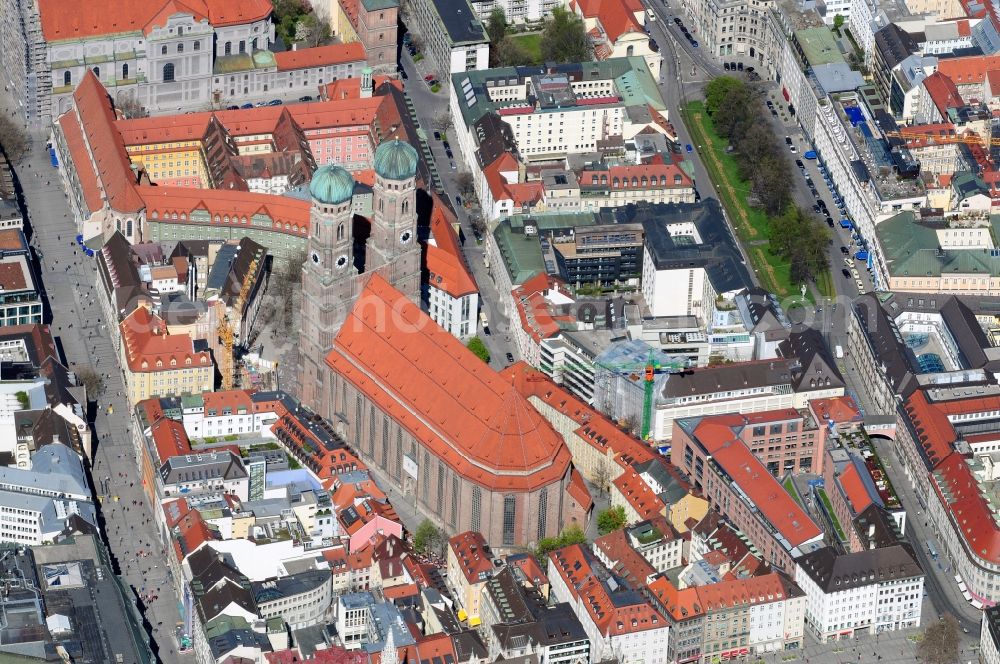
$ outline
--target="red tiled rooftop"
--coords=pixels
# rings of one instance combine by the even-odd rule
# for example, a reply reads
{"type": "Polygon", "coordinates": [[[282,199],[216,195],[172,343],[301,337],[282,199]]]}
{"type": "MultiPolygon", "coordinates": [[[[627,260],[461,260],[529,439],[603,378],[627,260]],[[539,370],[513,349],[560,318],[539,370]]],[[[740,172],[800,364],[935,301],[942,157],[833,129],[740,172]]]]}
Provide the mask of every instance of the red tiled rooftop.
{"type": "Polygon", "coordinates": [[[284,71],[353,62],[364,63],[366,58],[364,46],[361,42],[341,43],[274,53],[274,57],[278,71],[284,71]]]}
{"type": "Polygon", "coordinates": [[[164,322],[144,307],[138,307],[120,323],[121,336],[126,360],[132,372],[174,371],[213,366],[211,355],[208,351],[195,351],[193,341],[188,334],[169,334],[164,322]]]}
{"type": "MultiPolygon", "coordinates": [[[[822,535],[821,531],[797,502],[791,497],[743,442],[735,438],[728,422],[732,421],[732,416],[706,417],[694,431],[695,436],[722,469],[749,498],[763,517],[782,534],[793,548],[822,535]]],[[[767,416],[766,412],[756,416],[767,416]]]]}
{"type": "Polygon", "coordinates": [[[587,488],[582,476],[574,467],[571,472],[570,483],[567,490],[570,495],[584,511],[588,511],[593,507],[594,503],[592,496],[587,488]]]}
{"type": "Polygon", "coordinates": [[[570,469],[570,452],[561,438],[510,382],[481,363],[463,344],[441,328],[377,273],[370,279],[337,336],[326,363],[386,412],[459,474],[475,482],[494,489],[531,490],[559,481],[570,469]]]}
{"type": "Polygon", "coordinates": [[[859,421],[863,418],[860,410],[852,398],[847,396],[820,399],[815,399],[810,401],[810,406],[819,417],[826,421],[831,421],[838,424],[843,423],[859,421]]]}
{"type": "Polygon", "coordinates": [[[855,515],[859,514],[872,504],[872,500],[867,491],[857,468],[853,463],[849,463],[840,475],[838,479],[852,510],[855,515]]]}
{"type": "Polygon", "coordinates": [[[979,488],[977,480],[968,465],[967,460],[957,453],[953,453],[939,464],[935,470],[935,476],[940,479],[933,483],[943,505],[950,509],[960,532],[975,555],[993,564],[1000,564],[1000,529],[994,516],[992,508],[979,488]]]}
{"type": "Polygon", "coordinates": [[[107,0],[82,0],[78,2],[66,2],[62,0],[39,0],[37,5],[44,37],[49,42],[142,31],[148,34],[153,27],[163,27],[170,16],[177,14],[190,14],[198,21],[206,19],[215,27],[252,23],[266,18],[271,14],[272,6],[270,0],[134,0],[124,3],[112,3],[107,0]]]}
{"type": "Polygon", "coordinates": [[[481,533],[474,531],[467,531],[449,538],[449,545],[451,552],[468,583],[473,585],[488,580],[488,575],[493,570],[492,553],[481,533]]]}
{"type": "Polygon", "coordinates": [[[455,218],[442,200],[434,193],[430,225],[434,244],[428,244],[426,255],[427,267],[432,286],[444,291],[453,297],[457,298],[477,292],[478,288],[465,262],[458,236],[452,224],[455,218]]]}
{"type": "Polygon", "coordinates": [[[994,55],[981,55],[952,58],[940,58],[937,67],[937,72],[949,79],[956,85],[978,84],[983,82],[988,71],[1000,68],[1000,54],[994,55]]]}
{"type": "MultiPolygon", "coordinates": [[[[142,201],[136,191],[129,159],[114,124],[116,117],[109,95],[92,71],[88,69],[73,94],[76,113],[97,169],[97,175],[111,207],[122,212],[137,212],[142,209],[142,201]]],[[[74,161],[89,159],[85,152],[81,154],[73,152],[74,161]]],[[[74,11],[78,10],[76,5],[67,4],[74,11]]]]}

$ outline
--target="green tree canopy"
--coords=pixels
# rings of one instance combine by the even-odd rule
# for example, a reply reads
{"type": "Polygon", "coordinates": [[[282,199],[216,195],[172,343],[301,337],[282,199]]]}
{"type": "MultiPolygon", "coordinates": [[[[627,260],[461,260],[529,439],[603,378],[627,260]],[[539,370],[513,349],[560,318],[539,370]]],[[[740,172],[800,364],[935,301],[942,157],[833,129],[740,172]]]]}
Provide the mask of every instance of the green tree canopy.
{"type": "Polygon", "coordinates": [[[552,537],[542,538],[538,543],[536,551],[536,556],[542,564],[544,569],[547,556],[552,551],[575,544],[584,544],[586,541],[586,537],[581,527],[577,525],[571,525],[564,529],[558,537],[552,537]]]}
{"type": "Polygon", "coordinates": [[[622,528],[626,525],[627,519],[625,511],[623,507],[619,505],[610,507],[599,513],[597,519],[598,529],[601,534],[604,535],[622,528]]]}
{"type": "Polygon", "coordinates": [[[436,527],[434,523],[428,519],[424,519],[420,524],[414,534],[413,539],[413,545],[415,550],[419,553],[426,554],[439,552],[443,544],[444,537],[440,530],[436,527]]]}
{"type": "Polygon", "coordinates": [[[728,76],[720,76],[713,79],[707,83],[704,89],[705,99],[705,107],[710,115],[714,115],[716,111],[725,99],[735,94],[744,94],[746,87],[744,82],[734,77],[728,76]]]}
{"type": "Polygon", "coordinates": [[[592,57],[592,48],[583,21],[576,15],[559,6],[552,9],[551,18],[546,22],[543,34],[541,47],[543,59],[548,61],[576,63],[589,61],[592,57]]]}
{"type": "Polygon", "coordinates": [[[509,25],[504,11],[502,7],[495,7],[491,12],[486,23],[486,29],[492,44],[497,46],[506,36],[509,25]]]}
{"type": "Polygon", "coordinates": [[[474,335],[467,343],[467,348],[471,351],[484,362],[489,363],[490,359],[490,355],[489,351],[480,337],[474,335]]]}

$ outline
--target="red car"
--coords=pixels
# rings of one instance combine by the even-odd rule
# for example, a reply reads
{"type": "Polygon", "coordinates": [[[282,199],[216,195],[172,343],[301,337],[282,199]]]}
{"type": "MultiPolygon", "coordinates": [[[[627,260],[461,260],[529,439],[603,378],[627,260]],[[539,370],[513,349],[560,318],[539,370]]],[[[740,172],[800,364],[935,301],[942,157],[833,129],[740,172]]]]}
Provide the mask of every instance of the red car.
{"type": "Polygon", "coordinates": [[[424,77],[425,82],[429,83],[435,79],[435,77],[433,74],[429,74],[424,77]]]}

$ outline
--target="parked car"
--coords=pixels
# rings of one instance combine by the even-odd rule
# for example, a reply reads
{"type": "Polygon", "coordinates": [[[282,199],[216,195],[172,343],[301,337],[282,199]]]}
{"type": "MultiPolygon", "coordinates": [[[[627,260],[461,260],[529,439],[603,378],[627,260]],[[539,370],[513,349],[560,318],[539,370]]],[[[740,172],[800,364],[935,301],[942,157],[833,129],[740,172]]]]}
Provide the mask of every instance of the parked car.
{"type": "Polygon", "coordinates": [[[814,213],[819,214],[820,212],[820,208],[819,206],[814,204],[812,207],[814,213]]]}
{"type": "Polygon", "coordinates": [[[800,159],[796,159],[795,162],[797,166],[801,169],[805,168],[804,167],[804,162],[800,159]]]}
{"type": "Polygon", "coordinates": [[[268,106],[279,106],[283,104],[283,101],[279,99],[275,99],[267,103],[268,106]]]}
{"type": "Polygon", "coordinates": [[[770,110],[771,113],[773,117],[778,117],[778,112],[772,107],[770,110]]]}
{"type": "Polygon", "coordinates": [[[680,25],[682,25],[683,22],[681,18],[679,17],[674,17],[673,21],[674,19],[675,24],[680,25]]]}
{"type": "Polygon", "coordinates": [[[227,106],[226,110],[238,110],[240,107],[237,105],[230,105],[232,106],[227,106]]]}
{"type": "Polygon", "coordinates": [[[447,150],[450,149],[450,145],[446,138],[444,139],[442,143],[442,147],[447,150]]]}
{"type": "Polygon", "coordinates": [[[841,246],[840,249],[842,254],[846,255],[845,256],[850,254],[850,250],[845,246],[841,246]]]}
{"type": "Polygon", "coordinates": [[[253,108],[255,104],[247,102],[239,107],[239,108],[244,110],[253,108]]]}
{"type": "Polygon", "coordinates": [[[730,64],[727,62],[725,62],[724,65],[724,70],[726,71],[730,71],[730,64]]]}
{"type": "Polygon", "coordinates": [[[696,40],[691,40],[691,45],[696,48],[700,47],[699,46],[699,42],[696,40]]]}
{"type": "Polygon", "coordinates": [[[435,79],[435,75],[432,74],[428,74],[424,76],[424,80],[429,83],[431,81],[435,79]]]}
{"type": "Polygon", "coordinates": [[[442,137],[439,131],[434,131],[434,139],[440,141],[442,137]]]}
{"type": "Polygon", "coordinates": [[[514,356],[509,352],[506,353],[506,358],[508,363],[513,363],[514,361],[514,356]]]}
{"type": "Polygon", "coordinates": [[[850,272],[848,271],[849,270],[845,268],[841,270],[844,277],[846,278],[850,278],[850,272]]]}
{"type": "Polygon", "coordinates": [[[791,146],[793,145],[793,141],[791,137],[789,136],[785,136],[784,140],[785,140],[786,145],[791,146]]]}
{"type": "Polygon", "coordinates": [[[299,100],[301,102],[311,102],[315,99],[311,96],[307,95],[306,96],[300,97],[299,100]]]}
{"type": "Polygon", "coordinates": [[[686,144],[685,147],[685,151],[690,154],[691,153],[693,152],[693,146],[690,144],[686,144]]]}
{"type": "Polygon", "coordinates": [[[449,149],[446,150],[446,155],[449,159],[453,159],[454,156],[452,151],[449,149]]]}
{"type": "Polygon", "coordinates": [[[739,71],[743,71],[744,70],[744,66],[742,62],[741,62],[737,64],[737,68],[739,71]]]}

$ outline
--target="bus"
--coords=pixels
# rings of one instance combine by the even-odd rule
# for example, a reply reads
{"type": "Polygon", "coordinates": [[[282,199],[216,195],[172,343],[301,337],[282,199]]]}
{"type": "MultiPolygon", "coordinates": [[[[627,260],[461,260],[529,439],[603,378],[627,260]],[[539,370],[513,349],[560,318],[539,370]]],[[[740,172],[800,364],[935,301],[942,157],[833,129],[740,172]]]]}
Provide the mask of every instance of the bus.
{"type": "Polygon", "coordinates": [[[927,545],[928,552],[934,561],[938,559],[938,553],[934,544],[932,541],[928,541],[927,545]]]}

